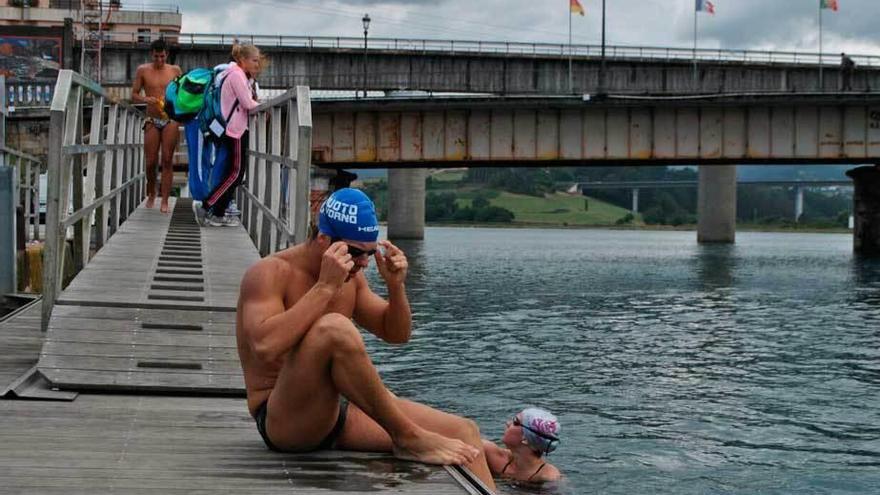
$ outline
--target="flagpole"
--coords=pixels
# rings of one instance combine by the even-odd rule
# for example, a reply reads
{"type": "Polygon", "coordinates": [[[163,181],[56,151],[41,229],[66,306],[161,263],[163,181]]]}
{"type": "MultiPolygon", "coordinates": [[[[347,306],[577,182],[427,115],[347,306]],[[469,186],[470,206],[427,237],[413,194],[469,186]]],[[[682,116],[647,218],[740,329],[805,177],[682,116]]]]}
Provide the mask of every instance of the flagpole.
{"type": "Polygon", "coordinates": [[[695,4],[694,11],[694,24],[693,59],[693,86],[695,91],[697,88],[697,30],[698,26],[697,22],[697,14],[698,12],[695,4]]]}
{"type": "Polygon", "coordinates": [[[568,15],[569,21],[569,50],[568,71],[568,90],[569,94],[573,94],[572,68],[572,19],[571,4],[569,3],[568,15]]]}
{"type": "Polygon", "coordinates": [[[824,91],[823,70],[823,43],[822,14],[822,4],[821,0],[817,3],[819,4],[819,90],[820,92],[824,91]]]}
{"type": "Polygon", "coordinates": [[[602,0],[602,20],[601,61],[599,83],[598,93],[602,93],[605,91],[606,53],[606,39],[605,35],[606,23],[606,7],[605,0],[602,0]]]}

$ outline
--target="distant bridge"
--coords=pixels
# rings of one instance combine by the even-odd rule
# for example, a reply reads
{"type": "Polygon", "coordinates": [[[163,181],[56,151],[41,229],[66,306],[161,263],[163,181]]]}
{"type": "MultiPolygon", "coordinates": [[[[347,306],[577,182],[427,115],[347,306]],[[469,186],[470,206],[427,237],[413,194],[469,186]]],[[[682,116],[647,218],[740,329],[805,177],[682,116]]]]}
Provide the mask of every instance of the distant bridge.
{"type": "MultiPolygon", "coordinates": [[[[232,40],[253,43],[263,48],[272,61],[260,81],[265,88],[287,88],[305,84],[312,89],[361,90],[421,90],[439,92],[468,92],[506,94],[666,94],[837,91],[843,88],[839,56],[810,53],[651,47],[606,46],[606,63],[601,62],[601,47],[594,45],[573,45],[570,50],[573,61],[571,87],[569,83],[569,47],[564,44],[455,40],[433,40],[370,38],[365,51],[363,38],[279,36],[219,34],[181,34],[167,37],[177,43],[172,51],[172,60],[186,69],[209,66],[228,61],[232,40]],[[818,70],[820,61],[825,69],[821,78],[818,70]]],[[[140,34],[120,34],[113,37],[103,49],[102,83],[111,86],[129,86],[138,65],[149,61],[148,38],[140,34]]],[[[850,79],[851,91],[862,92],[880,89],[880,57],[852,55],[857,67],[850,79]]]]}
{"type": "MultiPolygon", "coordinates": [[[[639,211],[639,194],[642,189],[694,188],[699,186],[699,181],[601,181],[597,182],[585,182],[577,183],[570,188],[568,192],[576,192],[586,195],[588,190],[608,190],[629,189],[632,193],[632,206],[630,211],[636,215],[639,211]]],[[[803,214],[804,208],[804,190],[819,187],[854,187],[853,181],[849,180],[752,180],[748,181],[736,181],[736,187],[743,186],[796,187],[794,219],[797,223],[803,214]]]]}

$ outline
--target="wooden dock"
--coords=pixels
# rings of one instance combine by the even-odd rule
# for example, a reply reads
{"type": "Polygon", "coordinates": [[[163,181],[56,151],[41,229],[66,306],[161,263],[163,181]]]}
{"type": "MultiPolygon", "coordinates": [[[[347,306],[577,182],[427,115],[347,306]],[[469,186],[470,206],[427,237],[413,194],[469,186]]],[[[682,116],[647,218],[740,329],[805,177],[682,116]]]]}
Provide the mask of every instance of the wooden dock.
{"type": "Polygon", "coordinates": [[[192,219],[189,201],[179,200],[172,216],[139,207],[62,293],[55,305],[47,333],[41,333],[39,303],[0,322],[0,391],[7,391],[0,408],[0,493],[32,494],[155,493],[249,493],[350,494],[362,492],[424,494],[483,493],[463,480],[461,473],[453,469],[398,461],[386,455],[339,452],[325,452],[303,455],[279,454],[266,450],[243,401],[243,384],[235,346],[234,319],[239,280],[245,269],[260,257],[243,228],[199,228],[192,219]],[[15,400],[21,396],[56,400],[15,400]]]}

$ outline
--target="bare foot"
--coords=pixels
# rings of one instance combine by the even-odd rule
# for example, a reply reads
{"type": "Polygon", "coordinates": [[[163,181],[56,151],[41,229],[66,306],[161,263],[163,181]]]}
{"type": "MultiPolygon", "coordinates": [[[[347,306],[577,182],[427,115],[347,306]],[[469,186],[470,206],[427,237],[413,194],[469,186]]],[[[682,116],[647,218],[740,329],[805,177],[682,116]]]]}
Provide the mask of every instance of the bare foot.
{"type": "Polygon", "coordinates": [[[450,438],[425,430],[421,431],[406,439],[401,438],[395,440],[392,450],[395,457],[406,460],[441,465],[467,464],[475,460],[480,453],[478,449],[459,440],[450,438]]]}
{"type": "Polygon", "coordinates": [[[155,198],[151,196],[148,196],[146,202],[145,206],[146,208],[151,209],[154,207],[155,198]]]}
{"type": "Polygon", "coordinates": [[[161,203],[160,212],[164,214],[166,214],[170,212],[169,204],[167,200],[163,200],[161,203]]]}

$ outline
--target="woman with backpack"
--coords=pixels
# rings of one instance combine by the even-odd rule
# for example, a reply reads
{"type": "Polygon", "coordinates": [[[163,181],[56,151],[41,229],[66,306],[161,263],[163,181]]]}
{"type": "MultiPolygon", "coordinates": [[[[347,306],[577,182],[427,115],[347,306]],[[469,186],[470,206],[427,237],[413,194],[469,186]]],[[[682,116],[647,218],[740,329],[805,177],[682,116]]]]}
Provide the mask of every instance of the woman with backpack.
{"type": "Polygon", "coordinates": [[[232,49],[233,63],[218,76],[220,83],[220,108],[226,125],[219,139],[228,161],[227,174],[209,194],[203,203],[206,224],[213,226],[235,226],[239,224],[238,217],[226,215],[226,210],[234,196],[235,190],[241,182],[245,171],[244,157],[248,147],[248,116],[259,104],[253,92],[253,81],[261,70],[263,58],[260,51],[255,45],[243,45],[235,44],[232,49]]]}

